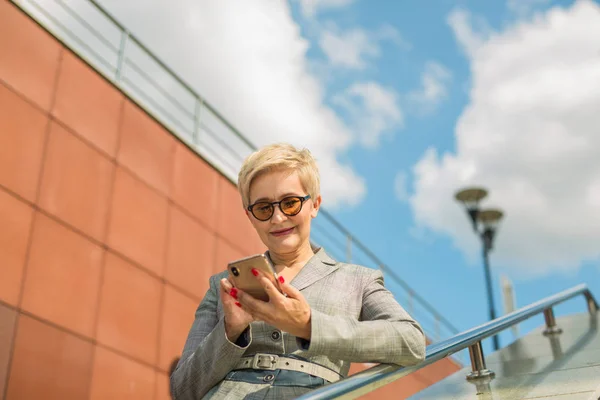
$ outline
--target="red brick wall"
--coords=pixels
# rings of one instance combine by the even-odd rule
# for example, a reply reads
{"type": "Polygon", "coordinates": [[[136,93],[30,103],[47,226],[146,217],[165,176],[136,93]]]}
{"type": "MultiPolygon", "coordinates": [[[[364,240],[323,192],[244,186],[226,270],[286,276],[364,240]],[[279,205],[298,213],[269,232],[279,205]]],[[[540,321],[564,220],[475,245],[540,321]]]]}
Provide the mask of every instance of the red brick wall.
{"type": "MultiPolygon", "coordinates": [[[[168,399],[167,368],[181,350],[198,304],[206,290],[208,277],[224,269],[226,261],[265,250],[240,208],[239,196],[234,186],[138,107],[8,1],[0,0],[0,181],[0,395],[8,399],[168,399]]],[[[423,388],[443,374],[422,372],[394,384],[403,388],[423,388]]]]}
{"type": "MultiPolygon", "coordinates": [[[[461,367],[450,359],[446,358],[412,373],[361,397],[361,399],[372,400],[399,399],[405,399],[435,383],[459,370],[461,367]]],[[[351,375],[364,370],[372,366],[372,364],[353,364],[350,373],[351,375]]]]}

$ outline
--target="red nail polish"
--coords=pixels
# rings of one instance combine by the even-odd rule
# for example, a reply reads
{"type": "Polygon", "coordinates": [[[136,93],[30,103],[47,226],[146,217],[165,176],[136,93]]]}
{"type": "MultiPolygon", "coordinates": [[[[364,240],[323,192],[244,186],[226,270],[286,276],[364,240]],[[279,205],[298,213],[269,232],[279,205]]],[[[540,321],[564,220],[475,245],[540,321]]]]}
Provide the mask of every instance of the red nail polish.
{"type": "Polygon", "coordinates": [[[258,276],[259,274],[258,270],[257,270],[254,268],[252,268],[251,271],[254,276],[258,276]]]}
{"type": "Polygon", "coordinates": [[[283,276],[279,276],[278,279],[281,284],[285,283],[285,280],[283,276]]]}
{"type": "Polygon", "coordinates": [[[235,302],[235,305],[241,308],[242,306],[239,302],[235,302]]]}
{"type": "Polygon", "coordinates": [[[230,291],[230,294],[232,297],[237,299],[237,290],[236,288],[232,288],[230,291]]]}

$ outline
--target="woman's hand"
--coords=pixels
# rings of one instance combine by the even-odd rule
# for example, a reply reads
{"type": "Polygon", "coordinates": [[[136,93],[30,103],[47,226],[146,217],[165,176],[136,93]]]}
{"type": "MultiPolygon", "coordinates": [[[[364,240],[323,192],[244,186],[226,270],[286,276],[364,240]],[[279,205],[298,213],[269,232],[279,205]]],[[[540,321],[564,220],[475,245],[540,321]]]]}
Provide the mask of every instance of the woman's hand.
{"type": "Polygon", "coordinates": [[[249,313],[242,309],[241,305],[236,299],[238,291],[229,281],[230,280],[223,278],[220,283],[220,295],[224,310],[225,316],[224,321],[226,334],[229,341],[234,342],[238,339],[240,335],[254,319],[249,313]]]}
{"type": "Polygon", "coordinates": [[[309,305],[302,294],[295,288],[287,283],[280,277],[280,286],[284,294],[283,295],[261,271],[254,270],[256,277],[260,282],[269,296],[269,301],[265,302],[257,299],[239,289],[237,295],[243,309],[248,311],[254,319],[263,321],[295,336],[309,340],[311,336],[311,310],[309,305]]]}

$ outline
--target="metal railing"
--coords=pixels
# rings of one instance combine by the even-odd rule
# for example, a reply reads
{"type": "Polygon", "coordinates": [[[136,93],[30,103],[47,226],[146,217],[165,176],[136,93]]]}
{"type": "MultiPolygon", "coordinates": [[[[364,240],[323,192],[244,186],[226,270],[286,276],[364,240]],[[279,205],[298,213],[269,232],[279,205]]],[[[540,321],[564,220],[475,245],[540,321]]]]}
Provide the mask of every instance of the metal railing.
{"type": "Polygon", "coordinates": [[[382,364],[356,374],[338,382],[322,387],[296,399],[300,400],[353,399],[377,389],[413,372],[464,349],[469,349],[472,371],[465,379],[477,382],[488,382],[494,378],[494,372],[487,369],[481,343],[483,339],[490,337],[514,325],[540,313],[544,314],[546,325],[543,335],[557,335],[563,331],[557,326],[554,316],[553,307],[576,296],[583,295],[586,300],[588,311],[596,318],[598,310],[598,304],[586,284],[582,284],[546,298],[501,317],[437,343],[428,346],[425,361],[415,366],[403,367],[382,364]]]}
{"type": "MultiPolygon", "coordinates": [[[[159,121],[176,136],[199,154],[232,182],[236,183],[238,171],[244,158],[257,148],[188,84],[155,55],[108,12],[94,0],[84,0],[76,2],[59,0],[10,0],[78,55],[159,121]]],[[[321,208],[322,217],[314,221],[310,239],[323,246],[337,259],[381,269],[390,288],[397,298],[418,321],[431,339],[436,340],[456,334],[458,330],[432,306],[361,242],[326,210],[321,208]]]]}

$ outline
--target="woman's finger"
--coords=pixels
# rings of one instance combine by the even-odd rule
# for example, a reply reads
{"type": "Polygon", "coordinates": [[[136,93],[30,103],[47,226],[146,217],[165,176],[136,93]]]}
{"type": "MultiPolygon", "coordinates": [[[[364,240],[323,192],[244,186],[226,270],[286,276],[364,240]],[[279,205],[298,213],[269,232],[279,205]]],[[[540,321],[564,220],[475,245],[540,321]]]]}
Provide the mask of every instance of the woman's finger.
{"type": "Polygon", "coordinates": [[[229,304],[238,303],[237,296],[237,289],[230,284],[226,279],[222,279],[220,283],[221,293],[221,298],[224,304],[229,304]]]}
{"type": "Polygon", "coordinates": [[[253,268],[251,272],[254,275],[268,295],[270,300],[278,299],[278,296],[282,296],[282,294],[273,284],[270,279],[266,276],[264,272],[257,269],[253,268]]]}
{"type": "Polygon", "coordinates": [[[253,315],[259,317],[267,312],[265,311],[270,305],[263,301],[256,299],[251,295],[239,290],[236,292],[237,297],[237,301],[241,304],[243,308],[253,315]]]}
{"type": "Polygon", "coordinates": [[[228,279],[224,278],[220,280],[221,286],[226,293],[229,293],[233,286],[232,285],[229,281],[228,279]]]}
{"type": "Polygon", "coordinates": [[[295,288],[295,287],[284,281],[282,277],[281,276],[279,282],[279,286],[285,295],[289,298],[298,299],[296,300],[303,299],[303,296],[300,291],[295,288]]]}
{"type": "Polygon", "coordinates": [[[283,298],[283,294],[279,291],[277,287],[275,287],[271,280],[264,276],[260,276],[259,280],[262,286],[269,297],[270,300],[279,300],[283,298]]]}

